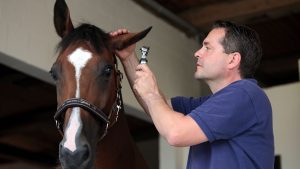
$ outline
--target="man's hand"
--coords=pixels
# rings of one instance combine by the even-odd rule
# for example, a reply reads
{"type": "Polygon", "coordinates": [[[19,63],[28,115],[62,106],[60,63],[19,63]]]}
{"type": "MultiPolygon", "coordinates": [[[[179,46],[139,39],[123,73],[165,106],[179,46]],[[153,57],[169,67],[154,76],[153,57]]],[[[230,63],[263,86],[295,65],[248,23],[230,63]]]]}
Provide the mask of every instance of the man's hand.
{"type": "Polygon", "coordinates": [[[156,79],[154,75],[146,64],[141,64],[137,66],[136,71],[136,78],[134,82],[133,88],[136,94],[145,102],[147,102],[147,99],[150,99],[161,98],[156,79]]]}
{"type": "MultiPolygon", "coordinates": [[[[131,45],[126,48],[119,51],[115,51],[117,55],[121,61],[125,61],[128,57],[132,55],[135,50],[135,46],[137,45],[134,44],[132,45],[131,45]]],[[[125,34],[129,33],[127,29],[118,29],[118,30],[111,32],[110,31],[110,36],[113,37],[114,37],[125,34]]]]}

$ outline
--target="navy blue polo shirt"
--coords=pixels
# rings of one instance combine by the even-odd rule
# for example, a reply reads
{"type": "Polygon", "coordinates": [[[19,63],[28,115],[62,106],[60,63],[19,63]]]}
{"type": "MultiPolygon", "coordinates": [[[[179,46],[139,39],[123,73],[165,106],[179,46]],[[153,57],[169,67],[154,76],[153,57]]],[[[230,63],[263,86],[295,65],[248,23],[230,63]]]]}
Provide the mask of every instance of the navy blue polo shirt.
{"type": "Polygon", "coordinates": [[[203,143],[191,146],[190,148],[187,166],[187,169],[274,169],[274,140],[272,122],[272,111],[270,102],[266,95],[254,79],[244,79],[232,83],[226,87],[212,95],[206,97],[194,98],[178,97],[172,98],[172,105],[174,110],[183,113],[192,117],[200,127],[208,138],[208,142],[203,143]]]}

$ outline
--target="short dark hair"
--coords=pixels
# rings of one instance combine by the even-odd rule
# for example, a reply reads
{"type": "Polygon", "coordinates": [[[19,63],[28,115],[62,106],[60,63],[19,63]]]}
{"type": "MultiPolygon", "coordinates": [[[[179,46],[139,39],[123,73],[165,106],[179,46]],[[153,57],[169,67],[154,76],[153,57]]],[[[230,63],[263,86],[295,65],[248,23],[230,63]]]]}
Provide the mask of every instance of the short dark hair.
{"type": "Polygon", "coordinates": [[[254,30],[248,27],[243,25],[239,25],[228,21],[216,21],[213,25],[212,29],[219,28],[224,28],[225,30],[225,35],[224,39],[220,42],[224,49],[224,52],[228,54],[231,53],[235,52],[239,52],[241,56],[241,62],[239,70],[240,70],[242,78],[253,78],[254,74],[260,63],[260,62],[262,55],[262,49],[260,39],[258,33],[254,30]]]}

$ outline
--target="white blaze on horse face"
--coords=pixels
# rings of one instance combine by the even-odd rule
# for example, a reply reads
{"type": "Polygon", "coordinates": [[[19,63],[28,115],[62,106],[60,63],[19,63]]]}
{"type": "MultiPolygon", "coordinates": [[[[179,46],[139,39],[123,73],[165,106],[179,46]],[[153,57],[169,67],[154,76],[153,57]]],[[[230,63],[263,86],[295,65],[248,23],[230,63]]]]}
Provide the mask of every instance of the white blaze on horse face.
{"type": "MultiPolygon", "coordinates": [[[[80,116],[80,108],[77,107],[72,109],[71,115],[65,133],[65,138],[64,147],[69,149],[69,150],[73,152],[77,149],[76,142],[76,137],[78,132],[80,132],[81,128],[82,128],[80,116]]],[[[82,70],[86,65],[88,61],[92,58],[92,54],[88,51],[85,50],[81,48],[77,48],[73,53],[68,56],[68,61],[74,66],[75,70],[76,90],[76,95],[75,93],[76,98],[80,98],[80,78],[82,70]]]]}

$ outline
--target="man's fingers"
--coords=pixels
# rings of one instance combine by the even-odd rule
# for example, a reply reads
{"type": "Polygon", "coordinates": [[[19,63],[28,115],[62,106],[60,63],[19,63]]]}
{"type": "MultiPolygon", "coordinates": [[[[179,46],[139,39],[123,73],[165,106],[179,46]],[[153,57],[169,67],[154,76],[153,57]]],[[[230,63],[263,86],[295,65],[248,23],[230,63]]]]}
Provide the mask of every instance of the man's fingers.
{"type": "Polygon", "coordinates": [[[149,68],[147,64],[140,64],[136,67],[136,71],[140,71],[149,72],[150,69],[149,68]]]}
{"type": "Polygon", "coordinates": [[[124,34],[128,33],[128,30],[126,29],[119,29],[115,31],[109,33],[111,37],[112,36],[115,36],[124,34]]]}
{"type": "Polygon", "coordinates": [[[142,71],[144,70],[141,70],[137,69],[136,72],[136,76],[138,80],[139,78],[144,76],[145,72],[142,71]]]}

